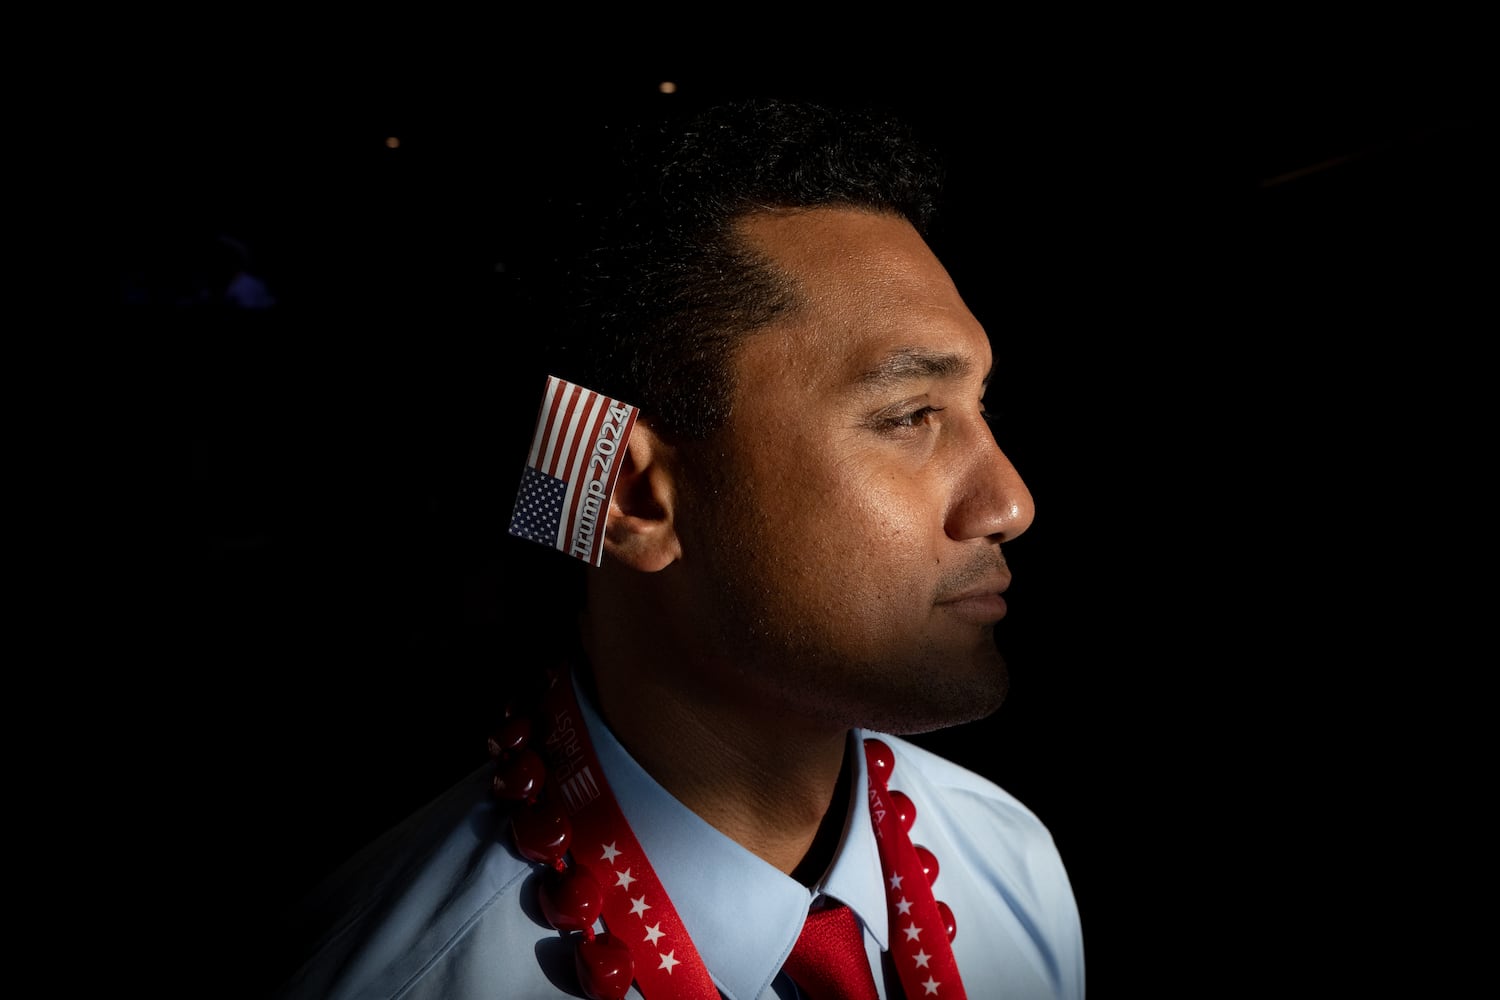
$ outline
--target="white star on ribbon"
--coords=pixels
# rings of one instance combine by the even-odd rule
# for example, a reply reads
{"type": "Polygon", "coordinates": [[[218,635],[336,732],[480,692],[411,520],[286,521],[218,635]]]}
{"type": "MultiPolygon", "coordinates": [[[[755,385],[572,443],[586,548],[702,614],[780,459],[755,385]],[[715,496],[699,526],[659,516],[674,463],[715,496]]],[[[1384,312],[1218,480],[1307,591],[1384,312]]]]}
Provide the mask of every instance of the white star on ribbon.
{"type": "Polygon", "coordinates": [[[664,932],[660,930],[660,923],[647,926],[645,940],[654,945],[660,938],[664,936],[664,932]]]}
{"type": "Polygon", "coordinates": [[[603,846],[603,850],[602,859],[612,864],[615,858],[622,853],[615,847],[615,841],[603,846]]]}
{"type": "Polygon", "coordinates": [[[651,908],[650,904],[646,904],[644,895],[641,897],[632,899],[632,904],[631,911],[633,915],[643,916],[645,910],[651,908]]]}
{"type": "Polygon", "coordinates": [[[906,940],[910,941],[918,939],[922,929],[913,923],[903,929],[906,935],[906,940]]]}
{"type": "Polygon", "coordinates": [[[661,956],[661,963],[658,968],[666,970],[670,975],[675,965],[680,964],[680,960],[675,959],[675,949],[661,956]]]}
{"type": "Polygon", "coordinates": [[[929,967],[929,961],[930,957],[924,950],[920,950],[913,956],[917,967],[929,967]]]}
{"type": "Polygon", "coordinates": [[[923,984],[925,991],[924,995],[936,995],[939,983],[930,976],[923,984]]]}
{"type": "Polygon", "coordinates": [[[903,896],[897,903],[898,913],[902,915],[908,915],[913,904],[903,896]]]}
{"type": "Polygon", "coordinates": [[[616,873],[617,877],[617,882],[616,887],[629,888],[632,882],[638,880],[631,875],[630,869],[628,868],[622,872],[616,873]]]}
{"type": "Polygon", "coordinates": [[[902,884],[903,876],[899,874],[893,874],[889,879],[892,889],[902,889],[902,884]]]}

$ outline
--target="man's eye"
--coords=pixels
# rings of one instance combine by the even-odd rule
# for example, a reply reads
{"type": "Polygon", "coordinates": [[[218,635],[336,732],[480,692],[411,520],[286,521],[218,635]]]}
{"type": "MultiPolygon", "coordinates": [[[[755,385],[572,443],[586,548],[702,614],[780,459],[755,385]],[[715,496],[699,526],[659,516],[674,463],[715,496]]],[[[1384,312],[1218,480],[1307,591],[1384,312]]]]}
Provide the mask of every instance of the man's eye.
{"type": "Polygon", "coordinates": [[[924,406],[909,412],[886,418],[881,421],[881,426],[888,429],[908,429],[917,427],[925,423],[930,415],[940,412],[945,408],[932,406],[924,406]]]}

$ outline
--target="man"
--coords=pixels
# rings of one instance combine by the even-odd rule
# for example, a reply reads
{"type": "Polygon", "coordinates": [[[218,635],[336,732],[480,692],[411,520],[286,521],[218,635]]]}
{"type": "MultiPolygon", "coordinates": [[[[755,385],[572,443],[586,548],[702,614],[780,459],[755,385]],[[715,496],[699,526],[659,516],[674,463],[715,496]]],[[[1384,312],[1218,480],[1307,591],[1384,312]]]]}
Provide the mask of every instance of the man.
{"type": "MultiPolygon", "coordinates": [[[[583,574],[576,647],[496,732],[493,763],[367,852],[343,880],[357,890],[288,995],[349,998],[713,997],[741,1000],[824,996],[826,942],[842,934],[863,997],[1082,997],[1082,932],[1068,878],[1048,832],[1031,812],[995,785],[898,737],[982,718],[1000,706],[1008,681],[994,637],[1010,576],[1001,548],[1030,525],[1033,499],[989,430],[983,397],[995,360],[986,334],[923,239],[938,194],[935,164],[896,123],[796,104],[761,100],[714,109],[691,121],[635,138],[615,211],[568,274],[570,311],[540,422],[594,392],[611,430],[589,441],[599,476],[580,537],[598,538],[597,557],[543,553],[583,574]]],[[[527,476],[514,531],[536,538],[535,505],[527,476]]]]}

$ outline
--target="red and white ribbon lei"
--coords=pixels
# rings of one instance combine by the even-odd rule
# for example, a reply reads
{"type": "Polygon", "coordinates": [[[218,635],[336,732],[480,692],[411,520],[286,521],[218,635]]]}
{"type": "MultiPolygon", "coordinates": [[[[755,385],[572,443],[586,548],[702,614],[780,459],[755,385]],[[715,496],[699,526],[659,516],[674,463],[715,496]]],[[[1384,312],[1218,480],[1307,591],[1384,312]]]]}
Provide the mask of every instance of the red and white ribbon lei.
{"type": "MultiPolygon", "coordinates": [[[[588,737],[568,671],[560,671],[545,694],[543,729],[548,784],[563,804],[573,826],[569,854],[603,890],[600,911],[608,934],[597,937],[589,930],[578,947],[598,949],[590,960],[606,982],[584,985],[587,992],[623,997],[631,970],[638,990],[650,1000],[720,1000],[720,995],[688,933],[606,783],[600,763],[588,737]],[[626,946],[633,961],[612,972],[608,952],[626,946]]],[[[931,884],[938,874],[936,858],[924,848],[913,845],[907,833],[915,816],[909,798],[886,787],[895,759],[886,745],[874,739],[864,742],[869,774],[869,804],[885,883],[889,920],[890,950],[907,1000],[925,997],[967,1000],[950,943],[955,928],[950,910],[934,897],[931,884]]]]}

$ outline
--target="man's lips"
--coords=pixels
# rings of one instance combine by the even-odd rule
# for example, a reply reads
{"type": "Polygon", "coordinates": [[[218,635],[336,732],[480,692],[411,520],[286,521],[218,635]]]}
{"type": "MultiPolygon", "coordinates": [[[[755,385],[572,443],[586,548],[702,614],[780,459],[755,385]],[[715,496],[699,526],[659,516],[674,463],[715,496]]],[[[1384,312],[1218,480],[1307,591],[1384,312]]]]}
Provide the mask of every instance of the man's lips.
{"type": "Polygon", "coordinates": [[[1007,577],[976,586],[970,587],[955,595],[938,600],[937,605],[950,610],[962,617],[983,623],[992,623],[1001,620],[1007,612],[1007,605],[1002,594],[1008,587],[1011,580],[1007,577]]]}

